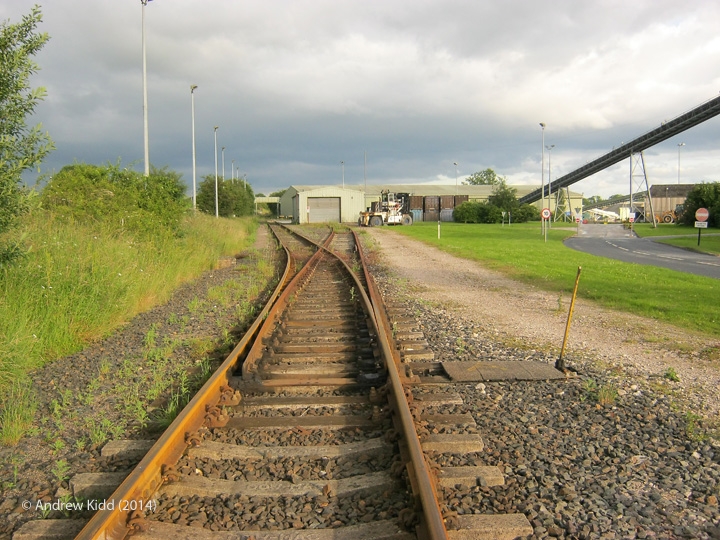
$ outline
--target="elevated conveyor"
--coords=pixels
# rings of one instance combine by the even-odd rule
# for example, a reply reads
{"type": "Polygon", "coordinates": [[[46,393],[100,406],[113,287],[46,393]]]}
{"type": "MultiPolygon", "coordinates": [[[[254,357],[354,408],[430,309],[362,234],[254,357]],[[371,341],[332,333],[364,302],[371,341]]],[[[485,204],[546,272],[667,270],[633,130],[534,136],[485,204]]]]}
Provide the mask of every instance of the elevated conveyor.
{"type": "MultiPolygon", "coordinates": [[[[668,122],[664,122],[661,126],[625,144],[590,162],[566,175],[552,181],[552,189],[556,191],[569,186],[607,168],[629,157],[634,153],[638,153],[720,114],[720,97],[716,97],[668,122]]],[[[541,199],[543,195],[543,190],[540,187],[519,199],[520,204],[531,203],[541,199]]],[[[549,185],[544,185],[544,197],[550,196],[549,185]]]]}

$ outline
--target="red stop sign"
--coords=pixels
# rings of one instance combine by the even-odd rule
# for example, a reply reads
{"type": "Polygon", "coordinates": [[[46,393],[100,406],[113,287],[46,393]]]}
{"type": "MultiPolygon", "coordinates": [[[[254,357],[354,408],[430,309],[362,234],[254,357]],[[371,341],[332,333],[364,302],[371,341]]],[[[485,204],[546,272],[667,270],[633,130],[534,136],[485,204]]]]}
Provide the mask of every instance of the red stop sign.
{"type": "Polygon", "coordinates": [[[707,220],[709,216],[709,211],[705,208],[698,208],[695,214],[696,221],[697,220],[703,222],[707,220]]]}

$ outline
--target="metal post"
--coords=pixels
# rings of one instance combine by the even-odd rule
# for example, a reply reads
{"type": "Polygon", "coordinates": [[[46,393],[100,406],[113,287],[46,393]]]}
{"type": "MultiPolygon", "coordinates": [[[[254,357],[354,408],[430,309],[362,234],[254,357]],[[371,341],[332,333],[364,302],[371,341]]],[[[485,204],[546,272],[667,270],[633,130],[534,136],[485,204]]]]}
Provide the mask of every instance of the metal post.
{"type": "Polygon", "coordinates": [[[218,167],[217,144],[217,134],[218,126],[214,126],[214,137],[215,171],[215,214],[217,219],[219,216],[218,187],[218,167]]]}
{"type": "Polygon", "coordinates": [[[192,158],[193,180],[193,197],[192,195],[193,210],[196,210],[196,155],[195,132],[195,118],[194,95],[194,90],[197,89],[197,85],[190,85],[191,99],[191,114],[192,136],[192,158]]]}
{"type": "Polygon", "coordinates": [[[222,179],[224,182],[225,178],[225,168],[224,153],[225,147],[223,146],[221,150],[222,160],[222,179]]]}
{"type": "Polygon", "coordinates": [[[459,194],[458,193],[458,167],[458,163],[456,162],[454,162],[455,168],[455,181],[456,179],[455,188],[455,195],[459,194]]]}
{"type": "Polygon", "coordinates": [[[681,147],[685,146],[685,144],[686,143],[682,142],[678,144],[678,178],[677,183],[680,184],[680,153],[681,147]]]}
{"type": "Polygon", "coordinates": [[[556,369],[563,371],[565,371],[564,354],[569,333],[570,325],[575,303],[579,282],[581,271],[581,266],[578,266],[578,268],[572,297],[568,315],[564,337],[561,349],[560,355],[555,365],[556,369]]]}
{"type": "Polygon", "coordinates": [[[144,129],[144,175],[149,177],[149,171],[150,167],[149,160],[149,141],[148,118],[147,80],[146,57],[145,23],[145,7],[147,4],[148,0],[141,0],[142,8],[142,57],[143,79],[143,107],[144,129]]]}
{"type": "MultiPolygon", "coordinates": [[[[542,131],[541,148],[541,212],[544,207],[545,208],[544,169],[544,133],[546,125],[542,122],[539,123],[542,131]]],[[[544,237],[545,225],[545,220],[541,218],[541,233],[544,237]]]]}

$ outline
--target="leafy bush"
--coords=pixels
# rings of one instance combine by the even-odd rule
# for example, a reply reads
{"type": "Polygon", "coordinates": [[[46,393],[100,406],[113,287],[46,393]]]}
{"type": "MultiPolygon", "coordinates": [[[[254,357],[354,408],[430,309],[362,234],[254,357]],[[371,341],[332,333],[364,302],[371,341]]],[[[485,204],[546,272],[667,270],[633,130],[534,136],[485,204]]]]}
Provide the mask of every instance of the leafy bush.
{"type": "Polygon", "coordinates": [[[698,184],[689,193],[686,200],[681,220],[685,225],[694,225],[695,219],[695,212],[700,208],[705,208],[709,210],[708,227],[716,227],[720,226],[720,182],[714,182],[712,183],[698,184]]]}
{"type": "Polygon", "coordinates": [[[75,164],[64,167],[55,175],[44,189],[41,196],[43,206],[61,218],[82,223],[104,223],[116,228],[146,236],[151,236],[164,233],[179,234],[181,221],[189,208],[189,202],[185,196],[185,187],[180,179],[180,175],[166,169],[153,169],[148,177],[116,165],[99,166],[86,164],[75,164]]]}

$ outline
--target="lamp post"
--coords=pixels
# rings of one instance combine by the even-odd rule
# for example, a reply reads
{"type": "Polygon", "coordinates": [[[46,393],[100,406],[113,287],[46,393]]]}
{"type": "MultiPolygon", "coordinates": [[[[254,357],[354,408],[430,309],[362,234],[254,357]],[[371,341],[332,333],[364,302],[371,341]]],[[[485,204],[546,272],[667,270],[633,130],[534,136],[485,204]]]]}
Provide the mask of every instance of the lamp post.
{"type": "Polygon", "coordinates": [[[222,161],[222,176],[223,182],[225,179],[225,169],[224,152],[225,148],[224,145],[221,149],[222,161]]]}
{"type": "Polygon", "coordinates": [[[342,167],[342,186],[344,190],[344,161],[341,161],[340,163],[342,167]]]}
{"type": "Polygon", "coordinates": [[[455,167],[455,181],[456,179],[455,188],[455,195],[459,194],[458,193],[458,164],[457,162],[453,162],[453,163],[455,167]]]}
{"type": "Polygon", "coordinates": [[[192,137],[192,158],[193,180],[193,195],[192,199],[193,203],[193,210],[196,210],[196,155],[195,132],[195,118],[194,95],[194,90],[197,89],[197,85],[190,85],[191,99],[191,121],[192,131],[191,129],[192,137]]]}
{"type": "Polygon", "coordinates": [[[149,176],[149,143],[148,120],[147,78],[146,57],[145,23],[145,7],[150,0],[141,0],[142,8],[142,58],[143,80],[143,109],[144,131],[144,176],[149,176]]]}
{"type": "Polygon", "coordinates": [[[214,143],[215,165],[215,210],[216,218],[220,217],[219,216],[218,189],[218,167],[217,144],[217,134],[218,126],[214,126],[214,143]]]}
{"type": "MultiPolygon", "coordinates": [[[[550,207],[552,203],[551,202],[551,195],[552,191],[551,186],[551,152],[555,145],[553,144],[545,146],[548,151],[548,207],[550,207]]],[[[550,220],[547,224],[550,225],[550,220]]]]}
{"type": "Polygon", "coordinates": [[[235,161],[235,160],[232,160],[231,167],[231,178],[234,183],[235,177],[234,173],[235,167],[234,165],[235,161]]]}
{"type": "MultiPolygon", "coordinates": [[[[546,125],[542,121],[539,124],[542,130],[541,156],[541,202],[542,200],[541,206],[542,206],[541,210],[545,208],[544,179],[544,151],[545,147],[544,142],[544,133],[546,125]]],[[[544,232],[545,224],[544,222],[545,220],[541,218],[541,231],[544,232]]]]}
{"type": "Polygon", "coordinates": [[[680,184],[680,161],[681,147],[685,146],[685,144],[686,143],[682,142],[677,145],[678,147],[678,178],[677,183],[680,184]]]}

